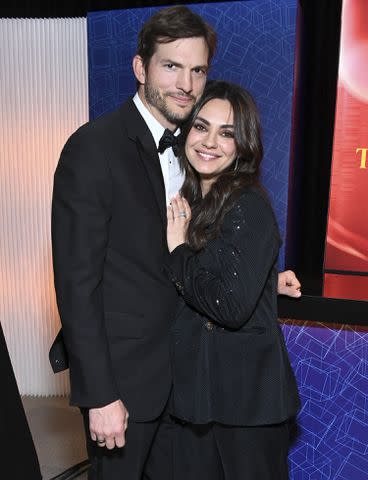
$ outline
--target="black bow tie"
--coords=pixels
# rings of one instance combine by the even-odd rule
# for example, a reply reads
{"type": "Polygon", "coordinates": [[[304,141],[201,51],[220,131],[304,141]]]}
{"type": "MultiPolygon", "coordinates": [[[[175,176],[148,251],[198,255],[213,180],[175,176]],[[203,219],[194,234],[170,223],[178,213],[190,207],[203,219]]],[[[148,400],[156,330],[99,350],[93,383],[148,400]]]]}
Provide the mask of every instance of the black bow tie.
{"type": "Polygon", "coordinates": [[[173,134],[171,130],[167,129],[166,128],[159,142],[158,151],[161,155],[168,148],[172,147],[174,154],[177,155],[178,142],[177,137],[173,134]]]}

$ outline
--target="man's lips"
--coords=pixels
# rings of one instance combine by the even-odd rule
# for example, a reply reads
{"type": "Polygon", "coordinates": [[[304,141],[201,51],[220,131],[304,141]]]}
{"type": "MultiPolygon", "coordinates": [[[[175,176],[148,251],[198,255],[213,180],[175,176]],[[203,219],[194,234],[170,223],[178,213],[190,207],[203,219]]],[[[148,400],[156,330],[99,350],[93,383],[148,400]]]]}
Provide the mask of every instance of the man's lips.
{"type": "Polygon", "coordinates": [[[171,94],[169,96],[177,103],[181,105],[185,105],[191,104],[194,102],[194,98],[192,96],[188,96],[171,94]]]}

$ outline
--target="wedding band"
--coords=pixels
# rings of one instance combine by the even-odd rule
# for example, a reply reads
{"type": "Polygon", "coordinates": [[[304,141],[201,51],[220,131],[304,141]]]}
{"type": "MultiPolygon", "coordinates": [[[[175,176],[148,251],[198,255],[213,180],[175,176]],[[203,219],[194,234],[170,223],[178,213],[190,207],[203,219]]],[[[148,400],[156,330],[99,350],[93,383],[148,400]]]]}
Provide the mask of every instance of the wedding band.
{"type": "Polygon", "coordinates": [[[97,438],[97,443],[100,444],[105,444],[105,442],[106,444],[105,439],[100,440],[98,439],[97,438]]]}
{"type": "Polygon", "coordinates": [[[181,217],[186,218],[187,216],[185,211],[181,211],[178,213],[178,217],[181,217]]]}

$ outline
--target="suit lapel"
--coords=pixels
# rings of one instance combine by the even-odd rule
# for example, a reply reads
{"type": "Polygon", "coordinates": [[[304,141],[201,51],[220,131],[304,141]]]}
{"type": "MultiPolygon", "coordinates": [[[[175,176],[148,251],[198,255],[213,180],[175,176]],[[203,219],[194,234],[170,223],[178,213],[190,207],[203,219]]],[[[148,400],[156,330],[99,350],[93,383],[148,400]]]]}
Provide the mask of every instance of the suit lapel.
{"type": "Polygon", "coordinates": [[[130,112],[129,111],[128,133],[129,137],[136,142],[138,153],[147,173],[147,176],[151,184],[163,224],[166,228],[166,199],[164,182],[159,158],[154,140],[148,127],[136,108],[133,101],[128,104],[130,112]]]}
{"type": "Polygon", "coordinates": [[[145,135],[137,139],[137,147],[142,161],[146,169],[147,175],[151,183],[156,199],[163,223],[166,225],[166,199],[164,182],[162,172],[158,155],[155,144],[150,131],[147,131],[145,135]]]}

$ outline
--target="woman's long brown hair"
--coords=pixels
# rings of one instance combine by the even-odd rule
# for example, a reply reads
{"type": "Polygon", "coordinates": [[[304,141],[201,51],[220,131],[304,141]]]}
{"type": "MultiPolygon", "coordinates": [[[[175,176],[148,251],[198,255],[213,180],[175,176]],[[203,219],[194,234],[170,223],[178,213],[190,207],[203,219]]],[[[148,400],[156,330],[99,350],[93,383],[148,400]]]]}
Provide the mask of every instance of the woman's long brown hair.
{"type": "Polygon", "coordinates": [[[185,180],[180,194],[186,198],[192,208],[192,217],[188,228],[187,239],[190,246],[196,250],[202,249],[209,240],[217,236],[224,216],[231,208],[245,186],[257,184],[259,180],[260,165],[263,155],[263,148],[261,138],[259,114],[253,98],[246,90],[237,85],[222,81],[209,81],[201,98],[195,107],[189,119],[182,128],[181,145],[179,157],[181,164],[185,171],[185,180]],[[200,174],[190,165],[185,155],[185,141],[192,126],[197,116],[204,105],[214,99],[228,100],[231,105],[234,117],[234,136],[236,148],[236,157],[230,166],[223,171],[217,178],[206,195],[202,197],[200,174]]]}

